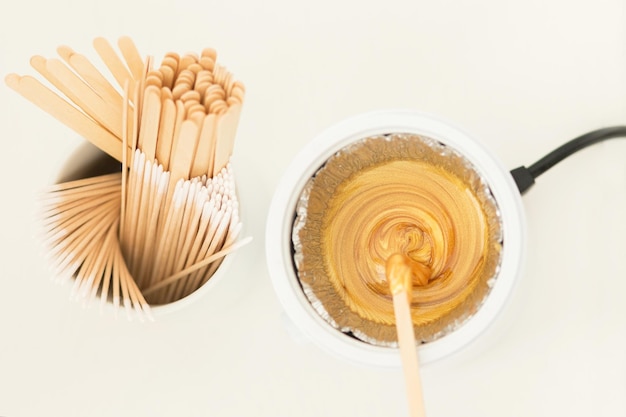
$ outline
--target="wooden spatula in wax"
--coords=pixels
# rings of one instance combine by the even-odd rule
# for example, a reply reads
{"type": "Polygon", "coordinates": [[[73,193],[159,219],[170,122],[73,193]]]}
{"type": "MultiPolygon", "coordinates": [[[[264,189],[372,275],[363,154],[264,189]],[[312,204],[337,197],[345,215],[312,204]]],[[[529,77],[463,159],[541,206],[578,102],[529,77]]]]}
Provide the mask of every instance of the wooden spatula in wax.
{"type": "Polygon", "coordinates": [[[394,310],[398,340],[405,380],[410,417],[425,417],[422,388],[419,371],[419,363],[411,314],[412,282],[415,277],[419,283],[427,283],[429,274],[428,267],[412,260],[408,256],[398,253],[389,257],[386,263],[386,275],[393,298],[394,310]]]}

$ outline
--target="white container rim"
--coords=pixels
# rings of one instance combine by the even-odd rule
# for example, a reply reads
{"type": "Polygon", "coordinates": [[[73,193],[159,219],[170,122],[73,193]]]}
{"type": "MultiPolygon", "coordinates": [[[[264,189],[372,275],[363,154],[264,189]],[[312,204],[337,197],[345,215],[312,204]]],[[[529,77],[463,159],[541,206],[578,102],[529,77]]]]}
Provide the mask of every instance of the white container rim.
{"type": "Polygon", "coordinates": [[[407,133],[427,136],[453,148],[470,161],[487,183],[499,207],[502,223],[503,245],[500,269],[492,289],[478,311],[459,328],[434,341],[420,345],[418,349],[421,363],[428,363],[448,356],[466,346],[486,330],[503,308],[521,271],[525,249],[525,221],[520,194],[509,172],[480,144],[467,134],[449,123],[427,114],[405,109],[377,111],[358,115],[338,123],[319,134],[301,150],[288,167],[278,185],[270,205],[266,229],[266,253],[269,272],[276,293],[286,314],[300,331],[322,349],[353,362],[382,367],[401,367],[400,359],[396,349],[371,345],[345,334],[334,328],[318,315],[303,292],[296,274],[292,257],[291,235],[296,203],[304,186],[309,179],[331,155],[353,141],[376,135],[394,133],[407,133]]]}

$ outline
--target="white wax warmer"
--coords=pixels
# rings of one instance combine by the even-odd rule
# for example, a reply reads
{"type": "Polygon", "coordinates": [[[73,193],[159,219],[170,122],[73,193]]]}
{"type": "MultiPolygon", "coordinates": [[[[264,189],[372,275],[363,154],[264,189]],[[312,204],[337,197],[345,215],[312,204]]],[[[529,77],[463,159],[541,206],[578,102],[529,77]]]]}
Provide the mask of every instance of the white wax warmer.
{"type": "Polygon", "coordinates": [[[343,147],[361,139],[377,135],[402,133],[426,136],[452,149],[469,161],[487,184],[500,212],[503,241],[500,266],[490,291],[478,311],[456,329],[437,339],[419,346],[421,362],[426,363],[442,358],[462,348],[483,332],[496,317],[505,303],[520,272],[524,250],[524,219],[520,193],[510,173],[485,149],[470,136],[448,123],[427,115],[411,111],[393,110],[363,114],[346,120],[324,131],[306,146],[291,163],[278,186],[269,210],[266,234],[266,246],[268,267],[275,290],[286,313],[300,331],[323,349],[351,361],[383,367],[400,367],[400,359],[396,349],[369,344],[333,327],[317,313],[305,295],[299,281],[293,259],[292,231],[297,202],[306,183],[330,157],[343,147]]]}

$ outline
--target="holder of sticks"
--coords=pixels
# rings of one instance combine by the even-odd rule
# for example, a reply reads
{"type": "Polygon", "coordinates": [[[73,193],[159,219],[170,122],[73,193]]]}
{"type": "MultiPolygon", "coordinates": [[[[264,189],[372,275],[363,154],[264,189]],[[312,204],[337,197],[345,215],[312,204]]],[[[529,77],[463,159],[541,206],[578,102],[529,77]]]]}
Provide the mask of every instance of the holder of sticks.
{"type": "Polygon", "coordinates": [[[153,57],[143,59],[130,38],[124,37],[118,41],[121,58],[107,39],[94,39],[94,48],[118,85],[114,86],[86,57],[63,45],[56,49],[61,59],[32,56],[31,64],[61,95],[32,77],[9,74],[5,80],[7,85],[88,140],[119,163],[118,172],[54,184],[44,191],[42,199],[43,231],[56,278],[74,278],[72,294],[85,302],[100,296],[101,303],[112,302],[117,308],[123,304],[129,316],[134,309],[140,319],[151,318],[150,305],[168,304],[189,295],[207,282],[217,269],[224,257],[249,241],[239,237],[241,229],[234,175],[230,161],[246,87],[223,66],[218,64],[216,50],[209,48],[202,50],[200,55],[191,53],[183,55],[171,52],[165,55],[158,69],[153,68],[153,57]]]}

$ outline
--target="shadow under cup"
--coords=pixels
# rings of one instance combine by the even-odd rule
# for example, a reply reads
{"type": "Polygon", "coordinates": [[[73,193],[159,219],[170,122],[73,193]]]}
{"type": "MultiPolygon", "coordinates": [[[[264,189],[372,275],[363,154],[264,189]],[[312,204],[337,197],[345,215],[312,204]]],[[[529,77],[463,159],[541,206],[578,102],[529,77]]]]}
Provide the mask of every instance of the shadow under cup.
{"type": "MultiPolygon", "coordinates": [[[[344,121],[324,131],[303,149],[288,168],[277,189],[270,207],[266,233],[267,261],[273,285],[286,313],[302,332],[322,348],[349,361],[387,367],[400,367],[400,358],[397,354],[391,297],[385,291],[384,267],[370,263],[369,268],[357,266],[371,254],[363,243],[372,235],[369,225],[384,223],[383,216],[367,206],[384,202],[386,213],[401,213],[401,205],[415,205],[413,201],[398,199],[384,201],[386,195],[393,195],[397,174],[407,167],[388,173],[391,182],[378,187],[370,201],[366,193],[373,177],[366,177],[373,167],[394,165],[397,160],[409,160],[414,164],[442,167],[464,181],[464,187],[478,197],[488,223],[493,223],[484,237],[486,247],[495,249],[477,257],[477,264],[485,267],[482,292],[460,286],[458,293],[472,301],[459,303],[453,315],[444,310],[442,323],[420,325],[420,312],[428,311],[427,301],[420,305],[419,290],[415,288],[412,309],[421,362],[426,363],[450,355],[468,344],[484,331],[500,312],[520,272],[524,245],[524,220],[520,195],[508,171],[471,137],[448,123],[424,114],[401,110],[392,110],[364,114],[344,121]],[[385,308],[391,312],[391,322],[380,319],[375,313],[385,308]],[[347,201],[341,197],[351,186],[356,189],[347,201]],[[337,216],[345,217],[343,229],[339,234],[334,228],[341,227],[337,216]],[[345,262],[340,259],[354,255],[354,259],[345,262]],[[335,250],[334,246],[342,247],[343,252],[335,250]]],[[[438,286],[444,290],[459,263],[422,288],[424,294],[438,286]]],[[[436,193],[422,200],[427,205],[438,199],[436,193]]],[[[455,241],[444,238],[445,251],[455,241]]],[[[440,204],[455,205],[458,198],[440,204]]],[[[461,210],[456,218],[464,218],[461,210]]]]}
{"type": "MultiPolygon", "coordinates": [[[[62,166],[56,178],[56,184],[120,172],[122,168],[120,162],[111,157],[90,143],[84,142],[75,149],[62,166]]],[[[189,293],[179,298],[160,303],[151,303],[148,297],[152,317],[178,310],[203,297],[224,278],[232,263],[236,251],[216,260],[213,267],[214,271],[204,283],[189,293]]],[[[111,295],[109,293],[107,307],[113,307],[111,295]]],[[[237,237],[236,242],[241,240],[237,237]]]]}

